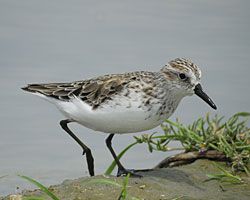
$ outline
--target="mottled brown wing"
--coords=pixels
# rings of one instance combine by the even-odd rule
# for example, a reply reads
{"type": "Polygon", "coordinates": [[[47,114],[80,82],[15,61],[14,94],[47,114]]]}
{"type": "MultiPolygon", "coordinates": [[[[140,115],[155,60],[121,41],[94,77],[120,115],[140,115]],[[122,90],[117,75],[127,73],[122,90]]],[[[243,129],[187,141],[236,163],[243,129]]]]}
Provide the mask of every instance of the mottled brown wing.
{"type": "Polygon", "coordinates": [[[87,82],[83,85],[83,88],[79,95],[79,96],[82,100],[95,108],[96,108],[104,102],[104,101],[112,99],[113,96],[122,90],[124,86],[128,83],[128,80],[119,76],[114,76],[112,77],[104,77],[100,79],[94,80],[87,82]]]}
{"type": "Polygon", "coordinates": [[[96,108],[102,103],[106,100],[111,99],[113,95],[114,95],[121,91],[123,88],[129,81],[128,79],[121,75],[114,75],[110,76],[109,76],[98,77],[100,78],[82,81],[78,81],[69,83],[60,83],[38,84],[30,84],[26,87],[22,88],[22,89],[33,93],[37,92],[49,97],[58,99],[60,100],[67,101],[75,95],[90,105],[94,108],[96,108]]]}

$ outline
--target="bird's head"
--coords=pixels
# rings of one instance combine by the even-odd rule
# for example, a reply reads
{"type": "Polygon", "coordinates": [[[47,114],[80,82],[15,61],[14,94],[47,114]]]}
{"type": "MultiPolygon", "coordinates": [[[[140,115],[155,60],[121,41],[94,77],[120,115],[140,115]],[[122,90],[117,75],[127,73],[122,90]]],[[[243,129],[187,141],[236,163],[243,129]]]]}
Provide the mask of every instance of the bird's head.
{"type": "Polygon", "coordinates": [[[173,89],[177,91],[180,95],[184,96],[191,95],[195,94],[201,98],[211,106],[212,108],[217,109],[216,105],[214,103],[211,99],[203,90],[200,83],[201,75],[201,71],[197,65],[196,65],[190,60],[183,58],[176,58],[165,65],[161,70],[161,72],[166,80],[170,83],[173,89]]]}

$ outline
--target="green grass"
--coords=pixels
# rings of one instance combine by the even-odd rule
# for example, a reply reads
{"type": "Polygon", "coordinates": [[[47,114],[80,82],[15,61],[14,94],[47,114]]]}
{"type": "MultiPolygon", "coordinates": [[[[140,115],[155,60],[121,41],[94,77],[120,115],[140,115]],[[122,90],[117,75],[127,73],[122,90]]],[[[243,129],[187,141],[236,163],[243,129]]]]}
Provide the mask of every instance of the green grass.
{"type": "MultiPolygon", "coordinates": [[[[118,160],[119,159],[130,149],[137,144],[139,143],[135,142],[133,143],[128,146],[121,152],[117,155],[118,160]]],[[[106,175],[110,175],[116,166],[116,163],[114,159],[113,161],[109,167],[107,169],[104,174],[106,175]]]]}
{"type": "MultiPolygon", "coordinates": [[[[42,191],[54,200],[59,200],[59,198],[50,191],[49,190],[49,189],[37,181],[29,177],[21,175],[17,175],[23,179],[27,180],[27,181],[36,186],[42,191]]],[[[44,198],[36,197],[24,197],[25,200],[40,200],[44,198]]]]}
{"type": "Polygon", "coordinates": [[[128,199],[135,200],[141,200],[128,194],[127,190],[129,181],[130,174],[129,174],[123,179],[123,183],[122,185],[118,183],[115,181],[109,179],[103,178],[99,179],[95,179],[88,181],[88,184],[104,184],[113,186],[121,188],[121,191],[119,195],[118,200],[124,200],[128,199]]]}
{"type": "MultiPolygon", "coordinates": [[[[191,124],[186,126],[181,123],[177,120],[175,122],[168,120],[165,121],[162,126],[163,134],[154,133],[149,135],[145,134],[139,137],[135,137],[136,141],[124,149],[119,155],[119,159],[130,149],[137,144],[146,144],[150,152],[157,151],[183,150],[186,152],[194,151],[203,152],[209,150],[216,150],[219,152],[224,154],[229,161],[231,166],[232,172],[243,171],[249,175],[248,165],[250,164],[250,128],[246,126],[247,120],[250,115],[250,113],[245,112],[241,112],[234,115],[225,121],[223,117],[215,116],[212,118],[208,113],[204,118],[200,118],[191,124]],[[173,141],[179,141],[183,148],[170,148],[169,145],[173,141]]],[[[113,170],[115,166],[115,162],[113,162],[105,173],[110,174],[113,170]]]]}
{"type": "Polygon", "coordinates": [[[130,175],[131,174],[126,174],[128,175],[124,178],[123,183],[123,185],[122,190],[119,196],[118,200],[126,200],[127,196],[128,196],[127,191],[128,182],[130,175]]]}
{"type": "Polygon", "coordinates": [[[209,179],[205,181],[216,180],[217,180],[223,183],[240,184],[244,183],[244,182],[240,176],[232,174],[232,172],[228,171],[217,165],[216,166],[219,170],[220,168],[221,173],[215,174],[207,174],[207,176],[209,179]]]}

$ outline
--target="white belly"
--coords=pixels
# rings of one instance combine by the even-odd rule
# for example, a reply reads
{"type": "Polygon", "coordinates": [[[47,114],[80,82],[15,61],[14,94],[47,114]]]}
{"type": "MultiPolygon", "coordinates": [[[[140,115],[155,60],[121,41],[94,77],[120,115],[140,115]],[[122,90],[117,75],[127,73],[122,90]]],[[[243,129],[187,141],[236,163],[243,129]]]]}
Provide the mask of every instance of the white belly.
{"type": "Polygon", "coordinates": [[[162,123],[164,119],[165,119],[173,113],[166,113],[163,117],[156,114],[160,106],[159,104],[153,104],[152,109],[148,110],[140,106],[140,101],[128,99],[122,102],[119,98],[115,100],[108,104],[106,104],[99,108],[93,110],[92,107],[77,98],[74,98],[70,101],[60,101],[55,99],[49,98],[40,94],[36,94],[44,98],[57,106],[60,111],[69,119],[73,120],[84,126],[94,130],[106,133],[132,133],[139,132],[147,130],[154,128],[162,123]]]}
{"type": "Polygon", "coordinates": [[[87,104],[83,102],[78,99],[76,99],[71,102],[61,102],[59,106],[62,108],[61,110],[66,116],[91,129],[107,133],[130,133],[143,131],[151,129],[157,126],[162,123],[162,119],[159,118],[159,116],[154,115],[155,109],[153,109],[149,112],[138,107],[137,103],[132,105],[129,108],[125,105],[118,105],[113,107],[107,106],[94,110],[87,104]]]}

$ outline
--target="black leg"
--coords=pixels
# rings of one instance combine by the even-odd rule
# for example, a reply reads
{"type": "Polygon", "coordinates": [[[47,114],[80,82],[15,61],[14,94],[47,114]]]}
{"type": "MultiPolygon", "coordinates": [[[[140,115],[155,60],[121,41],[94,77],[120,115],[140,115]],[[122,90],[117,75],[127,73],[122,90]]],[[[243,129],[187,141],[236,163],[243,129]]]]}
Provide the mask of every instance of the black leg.
{"type": "Polygon", "coordinates": [[[61,120],[60,123],[61,126],[73,139],[82,147],[83,151],[83,156],[86,152],[86,157],[88,168],[88,169],[90,176],[94,176],[94,161],[91,151],[77,136],[68,128],[67,124],[73,121],[70,120],[68,119],[65,120],[61,120]]]}
{"type": "Polygon", "coordinates": [[[110,134],[106,139],[106,144],[112,155],[118,167],[118,171],[117,176],[121,176],[126,175],[129,173],[131,174],[131,176],[137,177],[141,177],[141,175],[137,174],[134,173],[133,170],[128,170],[124,168],[120,161],[117,157],[115,152],[114,151],[112,147],[112,139],[114,135],[115,134],[110,134]]]}
{"type": "Polygon", "coordinates": [[[118,158],[117,158],[116,154],[113,149],[112,146],[112,139],[114,135],[115,134],[110,134],[106,139],[106,144],[112,155],[118,167],[118,171],[122,170],[126,170],[125,169],[118,158]]]}

